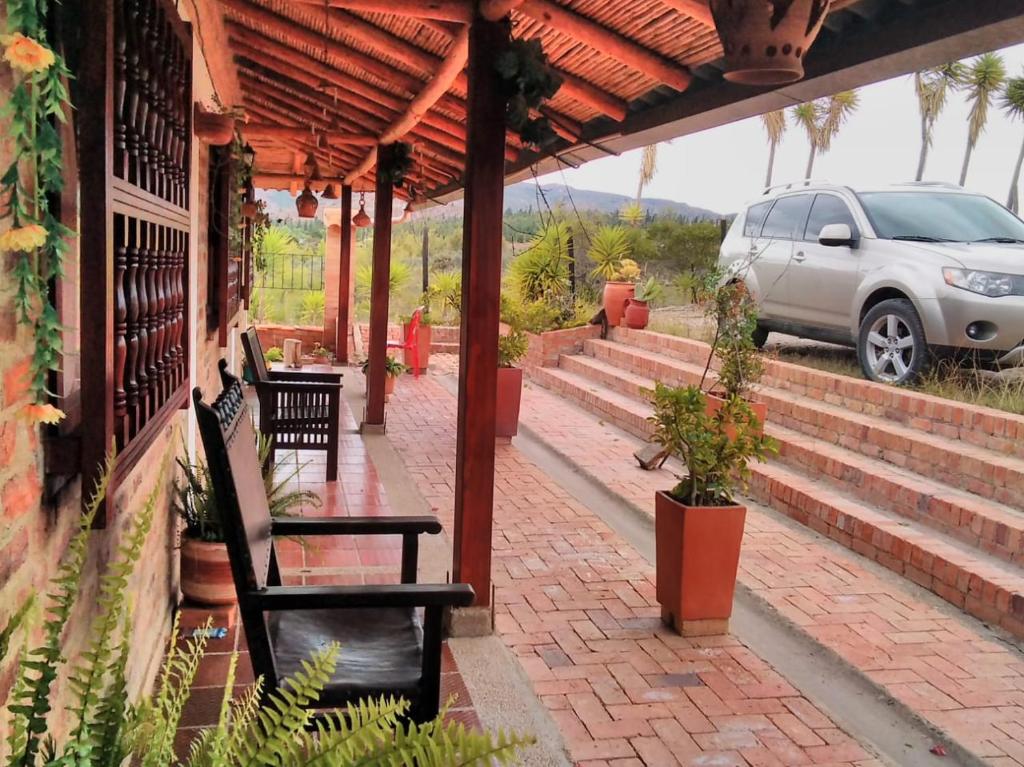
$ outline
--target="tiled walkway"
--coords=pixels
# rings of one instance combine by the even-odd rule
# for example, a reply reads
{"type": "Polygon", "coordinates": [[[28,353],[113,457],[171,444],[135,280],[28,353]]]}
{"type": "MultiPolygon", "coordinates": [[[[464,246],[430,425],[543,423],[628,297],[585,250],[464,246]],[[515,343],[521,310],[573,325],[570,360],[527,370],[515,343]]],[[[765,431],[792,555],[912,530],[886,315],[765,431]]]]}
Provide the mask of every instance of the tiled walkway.
{"type": "MultiPolygon", "coordinates": [[[[734,636],[684,639],[662,627],[654,596],[653,569],[625,542],[512,445],[498,445],[495,508],[494,569],[497,632],[516,655],[563,734],[573,760],[586,767],[700,765],[786,767],[805,764],[876,765],[876,761],[734,636]]],[[[447,525],[452,518],[455,446],[455,399],[432,375],[403,380],[389,408],[388,434],[418,486],[447,525]]],[[[439,359],[442,370],[452,363],[439,359]]]]}
{"type": "MultiPolygon", "coordinates": [[[[816,533],[780,519],[775,514],[753,506],[749,509],[739,579],[786,617],[885,688],[891,694],[992,765],[1024,765],[1024,657],[1017,648],[906,581],[880,568],[865,566],[865,560],[820,538],[816,533]]],[[[670,471],[643,472],[631,457],[639,443],[543,389],[529,385],[524,389],[523,422],[563,455],[617,495],[650,513],[653,494],[675,483],[670,471]]]]}
{"type": "MultiPolygon", "coordinates": [[[[310,541],[304,548],[291,540],[279,543],[285,585],[398,583],[401,557],[401,536],[338,536],[310,541]]],[[[298,458],[300,467],[298,487],[317,493],[323,500],[322,508],[303,510],[308,515],[352,516],[359,515],[388,515],[393,513],[361,438],[353,433],[356,423],[344,399],[342,405],[340,460],[338,482],[325,482],[325,453],[303,453],[298,458]]],[[[254,680],[243,633],[232,608],[185,607],[181,615],[183,635],[212,615],[214,626],[231,627],[225,639],[209,639],[190,699],[184,711],[177,742],[179,756],[187,753],[187,745],[200,730],[215,723],[220,708],[231,652],[240,653],[236,685],[248,685],[254,680]]],[[[478,729],[480,722],[453,656],[445,645],[443,655],[441,693],[442,702],[454,695],[456,699],[449,712],[450,717],[478,729]]],[[[296,461],[294,454],[283,459],[279,471],[291,472],[288,463],[296,461]]]]}

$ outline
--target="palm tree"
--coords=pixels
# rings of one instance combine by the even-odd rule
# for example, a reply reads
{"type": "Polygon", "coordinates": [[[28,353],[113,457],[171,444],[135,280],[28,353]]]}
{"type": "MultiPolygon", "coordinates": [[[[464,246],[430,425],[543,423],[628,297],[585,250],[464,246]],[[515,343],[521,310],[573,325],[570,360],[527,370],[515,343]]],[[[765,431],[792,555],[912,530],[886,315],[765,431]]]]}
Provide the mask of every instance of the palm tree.
{"type": "Polygon", "coordinates": [[[965,77],[964,87],[968,94],[968,100],[971,106],[968,124],[968,139],[960,179],[961,187],[965,184],[972,155],[978,141],[986,126],[990,107],[993,99],[1002,88],[1006,78],[1006,70],[1003,58],[997,53],[986,53],[972,61],[965,77]]]}
{"type": "Polygon", "coordinates": [[[966,73],[964,65],[960,62],[951,62],[915,73],[914,77],[915,87],[921,119],[921,133],[922,141],[916,178],[919,182],[923,177],[929,150],[932,145],[934,127],[947,102],[949,93],[961,86],[966,73]]]}
{"type": "MultiPolygon", "coordinates": [[[[1024,76],[1008,79],[1002,98],[1002,106],[1012,119],[1024,119],[1024,76]]],[[[1019,209],[1019,201],[1018,190],[1022,166],[1024,166],[1024,143],[1023,143],[1017,160],[1008,197],[1007,207],[1016,214],[1019,209]]]]}
{"type": "Polygon", "coordinates": [[[828,97],[805,103],[793,108],[794,121],[805,129],[810,143],[810,150],[805,177],[810,179],[816,156],[829,150],[833,141],[849,117],[859,107],[859,97],[855,89],[840,92],[828,97]]]}
{"type": "Polygon", "coordinates": [[[657,171],[657,144],[652,144],[644,147],[642,151],[641,161],[638,180],[638,187],[636,201],[639,206],[641,202],[644,187],[648,185],[653,179],[657,171]]]}
{"type": "Polygon", "coordinates": [[[770,145],[770,150],[765,185],[766,189],[771,186],[776,150],[787,128],[787,118],[784,110],[776,110],[771,112],[761,115],[762,122],[767,133],[770,145]]]}

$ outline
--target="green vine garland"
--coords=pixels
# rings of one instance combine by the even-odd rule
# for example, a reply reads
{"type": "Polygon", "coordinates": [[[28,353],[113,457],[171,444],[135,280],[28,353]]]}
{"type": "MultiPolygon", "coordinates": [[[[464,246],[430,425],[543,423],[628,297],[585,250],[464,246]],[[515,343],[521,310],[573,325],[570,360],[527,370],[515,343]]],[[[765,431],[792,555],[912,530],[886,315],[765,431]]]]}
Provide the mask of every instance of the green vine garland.
{"type": "Polygon", "coordinates": [[[48,0],[7,0],[7,34],[0,38],[5,48],[3,57],[14,73],[14,86],[9,100],[0,110],[0,116],[7,121],[7,135],[13,150],[13,160],[0,179],[0,215],[9,219],[10,228],[0,236],[0,251],[16,254],[12,271],[16,285],[15,305],[18,321],[33,328],[35,346],[31,364],[31,388],[36,402],[28,414],[38,420],[54,423],[65,415],[46,401],[51,395],[47,387],[48,372],[59,368],[62,349],[62,328],[48,288],[51,280],[63,276],[63,263],[68,247],[66,239],[74,234],[53,215],[50,202],[63,190],[63,150],[56,123],[65,123],[71,106],[65,82],[71,76],[62,58],[46,45],[46,17],[48,0]]]}
{"type": "Polygon", "coordinates": [[[550,65],[539,39],[517,39],[512,41],[508,49],[498,57],[495,66],[503,84],[503,92],[507,99],[506,124],[509,129],[518,134],[526,144],[542,148],[554,141],[556,136],[547,117],[530,118],[531,111],[539,108],[544,101],[553,97],[562,85],[563,79],[550,65]]]}

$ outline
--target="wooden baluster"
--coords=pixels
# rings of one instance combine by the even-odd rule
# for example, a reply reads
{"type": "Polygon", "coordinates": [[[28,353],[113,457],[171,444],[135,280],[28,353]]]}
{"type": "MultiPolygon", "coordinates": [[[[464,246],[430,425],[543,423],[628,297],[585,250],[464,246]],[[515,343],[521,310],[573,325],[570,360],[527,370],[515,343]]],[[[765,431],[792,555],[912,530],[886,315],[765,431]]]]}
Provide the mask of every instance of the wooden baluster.
{"type": "Polygon", "coordinates": [[[138,61],[138,105],[136,117],[136,127],[139,137],[137,177],[135,181],[136,185],[145,190],[149,191],[148,180],[149,171],[148,138],[147,129],[149,122],[149,110],[151,67],[148,44],[149,30],[153,21],[152,16],[153,9],[151,0],[140,0],[140,12],[137,39],[138,61]]]}
{"type": "Polygon", "coordinates": [[[127,329],[126,336],[127,352],[125,368],[126,390],[128,417],[128,433],[130,439],[139,429],[138,406],[139,399],[138,370],[139,340],[139,304],[137,278],[139,263],[138,226],[135,221],[131,221],[128,227],[127,258],[127,268],[124,282],[127,302],[127,329]]]}
{"type": "Polygon", "coordinates": [[[162,102],[161,88],[165,75],[166,62],[163,58],[160,44],[162,32],[166,24],[162,7],[153,6],[153,22],[150,26],[146,42],[151,65],[148,94],[149,112],[147,127],[147,150],[149,191],[156,195],[161,196],[160,181],[161,106],[162,102]]]}
{"type": "Polygon", "coordinates": [[[165,24],[161,44],[162,55],[164,59],[165,73],[161,83],[161,110],[160,149],[161,197],[167,201],[177,204],[174,176],[175,169],[172,157],[172,146],[174,138],[175,59],[177,54],[177,39],[169,24],[165,24]]]}
{"type": "Polygon", "coordinates": [[[147,361],[149,346],[149,327],[148,323],[149,307],[149,296],[146,278],[151,226],[147,223],[140,223],[139,232],[138,267],[136,275],[136,289],[139,307],[137,332],[138,338],[137,380],[139,389],[138,424],[137,428],[141,429],[147,419],[150,399],[149,379],[147,367],[147,361]]]}
{"type": "Polygon", "coordinates": [[[178,380],[179,385],[185,383],[185,374],[187,363],[183,341],[187,327],[185,311],[187,295],[186,282],[186,266],[189,250],[189,233],[182,230],[179,234],[179,240],[175,273],[175,281],[177,293],[177,314],[175,338],[176,351],[179,362],[178,380]]]}
{"type": "Polygon", "coordinates": [[[127,154],[126,150],[127,142],[127,127],[125,114],[127,79],[126,66],[127,34],[125,29],[126,25],[126,14],[123,0],[115,0],[115,49],[114,53],[115,75],[115,119],[115,131],[114,146],[115,150],[114,169],[114,175],[123,178],[127,178],[127,154]]]}
{"type": "Polygon", "coordinates": [[[125,23],[127,47],[126,76],[126,113],[125,117],[126,127],[127,167],[125,179],[133,184],[139,184],[139,154],[140,150],[139,115],[141,98],[139,77],[140,55],[139,50],[138,31],[141,20],[141,11],[138,0],[126,0],[128,15],[125,23]]]}
{"type": "Polygon", "coordinates": [[[157,364],[163,389],[163,399],[168,397],[174,389],[170,384],[170,370],[168,366],[170,341],[170,325],[169,321],[171,304],[168,276],[170,259],[169,240],[171,229],[167,227],[161,227],[161,248],[159,252],[158,269],[156,276],[158,292],[160,297],[159,322],[159,340],[157,364]]]}
{"type": "Polygon", "coordinates": [[[124,286],[127,258],[126,246],[127,240],[126,226],[127,222],[124,216],[119,215],[115,217],[114,236],[115,240],[114,257],[114,361],[113,378],[114,429],[118,448],[122,447],[128,440],[127,426],[127,398],[124,386],[126,355],[127,309],[124,286]]]}
{"type": "Polygon", "coordinates": [[[150,313],[152,320],[150,335],[150,344],[153,348],[153,376],[156,382],[155,390],[157,399],[156,408],[158,411],[163,404],[166,394],[164,387],[164,338],[167,334],[164,324],[164,310],[167,306],[167,298],[164,294],[164,287],[161,278],[164,257],[163,244],[166,227],[157,225],[150,274],[150,283],[153,287],[153,291],[150,295],[150,313]]]}
{"type": "Polygon", "coordinates": [[[159,387],[160,381],[157,365],[157,358],[160,341],[159,332],[159,322],[160,298],[158,293],[156,276],[159,247],[158,235],[159,227],[155,224],[147,224],[150,229],[150,247],[147,252],[146,269],[146,287],[148,299],[147,325],[149,340],[147,351],[146,364],[150,392],[149,415],[154,414],[161,404],[159,387]]]}
{"type": "Polygon", "coordinates": [[[165,314],[166,335],[165,348],[165,373],[169,392],[175,391],[178,385],[177,376],[177,357],[175,343],[175,339],[177,316],[177,295],[174,277],[177,259],[177,243],[179,234],[178,230],[169,228],[167,231],[165,268],[163,273],[164,277],[165,291],[167,298],[165,314]]]}
{"type": "Polygon", "coordinates": [[[178,185],[178,204],[182,207],[188,207],[188,181],[190,165],[189,149],[191,144],[191,80],[190,61],[183,46],[179,46],[175,70],[175,82],[178,88],[177,95],[178,112],[176,124],[175,161],[178,185]]]}

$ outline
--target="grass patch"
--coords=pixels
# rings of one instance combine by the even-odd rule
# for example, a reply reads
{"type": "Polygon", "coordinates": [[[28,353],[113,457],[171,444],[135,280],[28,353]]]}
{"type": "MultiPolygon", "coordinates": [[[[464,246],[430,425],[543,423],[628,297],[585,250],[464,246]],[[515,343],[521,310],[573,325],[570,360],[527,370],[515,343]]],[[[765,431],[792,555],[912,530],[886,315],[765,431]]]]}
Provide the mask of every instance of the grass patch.
{"type": "Polygon", "coordinates": [[[676,317],[660,317],[656,314],[652,314],[647,329],[652,332],[656,332],[711,343],[713,339],[713,331],[699,318],[689,320],[676,317]]]}
{"type": "Polygon", "coordinates": [[[857,378],[863,378],[858,362],[852,356],[852,351],[844,348],[817,348],[783,347],[768,351],[768,356],[774,357],[780,361],[805,366],[829,373],[857,378]]]}
{"type": "Polygon", "coordinates": [[[1024,416],[1024,377],[1017,377],[1010,379],[997,379],[983,375],[977,371],[948,363],[939,363],[928,374],[914,389],[921,392],[973,405],[987,407],[1024,416]]]}

